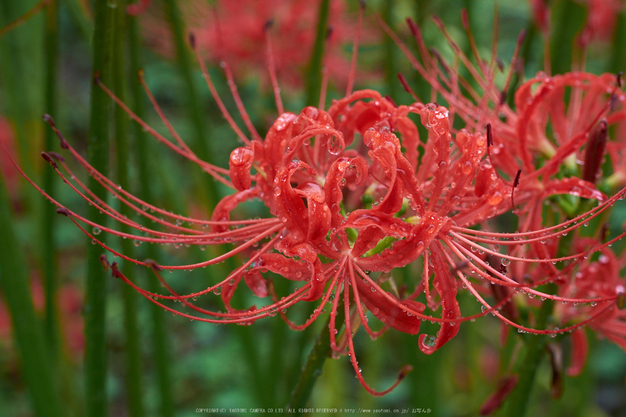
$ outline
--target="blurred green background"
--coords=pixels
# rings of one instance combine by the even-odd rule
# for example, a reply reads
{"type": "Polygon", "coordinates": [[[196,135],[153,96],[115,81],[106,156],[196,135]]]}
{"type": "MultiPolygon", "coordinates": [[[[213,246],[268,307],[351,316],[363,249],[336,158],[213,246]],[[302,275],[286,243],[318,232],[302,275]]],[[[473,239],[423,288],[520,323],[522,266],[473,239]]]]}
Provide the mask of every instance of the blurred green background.
{"type": "MultiPolygon", "coordinates": [[[[163,312],[104,271],[100,283],[107,293],[102,350],[106,364],[103,414],[114,416],[193,416],[198,408],[284,408],[315,339],[324,329],[324,319],[302,332],[291,331],[279,317],[264,319],[251,326],[215,325],[192,321],[163,312]]],[[[66,218],[55,214],[53,206],[15,172],[2,154],[0,272],[4,301],[0,309],[0,416],[62,415],[67,416],[97,415],[90,409],[84,373],[95,363],[84,360],[84,325],[87,260],[105,251],[94,245],[66,218]],[[13,329],[11,317],[25,329],[13,329]]],[[[94,22],[92,6],[85,0],[50,0],[45,8],[0,39],[0,138],[32,179],[74,212],[88,213],[87,204],[63,183],[39,155],[42,150],[61,152],[86,182],[85,172],[61,148],[41,115],[49,112],[68,141],[85,156],[95,137],[90,127],[94,22]]],[[[415,370],[390,394],[381,398],[371,397],[360,385],[347,358],[326,361],[307,404],[311,408],[390,409],[429,409],[435,416],[474,416],[508,370],[506,358],[516,349],[516,335],[511,335],[505,349],[500,344],[500,323],[491,316],[472,323],[464,323],[458,336],[435,354],[426,357],[417,348],[417,337],[390,331],[374,342],[361,332],[354,340],[365,380],[381,390],[393,382],[402,366],[410,363],[415,370]]],[[[158,43],[145,25],[163,25],[157,36],[175,36],[176,28],[185,39],[185,22],[172,18],[172,10],[186,7],[185,1],[153,1],[146,13],[138,18],[127,16],[119,4],[118,42],[113,52],[119,72],[106,80],[137,113],[143,106],[148,124],[166,133],[138,84],[135,68],[143,68],[147,82],[174,127],[198,154],[225,168],[230,151],[240,144],[214,103],[188,48],[183,47],[185,55],[165,56],[153,47],[158,43]]],[[[412,102],[395,77],[401,71],[425,102],[431,94],[397,47],[376,26],[373,16],[378,12],[404,40],[410,38],[404,19],[410,16],[421,25],[426,44],[451,57],[450,48],[429,16],[438,14],[464,50],[469,50],[459,15],[466,7],[482,57],[490,57],[494,10],[493,2],[381,0],[368,2],[355,88],[372,88],[389,95],[399,104],[412,102]]],[[[175,213],[208,218],[215,198],[229,191],[213,185],[198,167],[168,151],[122,116],[107,113],[104,119],[117,117],[116,128],[105,134],[111,137],[109,175],[126,188],[175,213]]],[[[549,396],[552,369],[546,360],[540,367],[528,414],[559,416],[626,416],[625,352],[589,333],[591,342],[589,362],[582,375],[564,379],[564,394],[556,400],[549,396]]],[[[544,42],[532,16],[530,1],[499,1],[498,55],[508,67],[519,32],[528,30],[522,52],[526,77],[542,69],[544,42]]],[[[570,70],[577,39],[591,10],[585,1],[551,0],[551,72],[558,73],[570,70]]],[[[263,135],[277,115],[273,97],[260,68],[236,69],[239,91],[255,126],[263,135]]],[[[616,15],[612,38],[594,41],[587,52],[586,70],[596,73],[624,70],[624,11],[616,15]]],[[[207,252],[194,248],[155,248],[109,238],[108,243],[137,259],[154,258],[161,264],[193,263],[207,258],[207,252]]],[[[170,275],[180,292],[195,292],[218,280],[227,265],[170,275]]],[[[307,62],[301,64],[302,84],[281,86],[286,110],[298,113],[307,102],[307,62]]],[[[34,0],[3,0],[0,4],[0,27],[8,24],[36,5],[34,0]]],[[[208,63],[217,88],[232,114],[238,114],[222,73],[215,63],[208,63]]],[[[145,288],[154,288],[155,278],[148,270],[121,263],[121,269],[145,288]]],[[[345,86],[330,76],[329,98],[342,97],[345,86]]],[[[355,20],[358,2],[345,1],[345,20],[355,20]]],[[[219,308],[219,297],[207,298],[198,305],[219,308]]],[[[247,305],[259,302],[249,293],[236,302],[247,305]]],[[[460,304],[475,308],[475,300],[463,293],[460,304]]],[[[352,48],[351,40],[340,46],[348,62],[352,48]]],[[[565,337],[560,340],[567,362],[570,342],[565,337]]],[[[249,207],[251,217],[265,214],[259,207],[249,207]]],[[[436,326],[425,323],[423,329],[436,331],[436,326]]],[[[238,25],[232,19],[222,25],[238,25]]],[[[316,14],[301,19],[317,20],[316,14]]]]}

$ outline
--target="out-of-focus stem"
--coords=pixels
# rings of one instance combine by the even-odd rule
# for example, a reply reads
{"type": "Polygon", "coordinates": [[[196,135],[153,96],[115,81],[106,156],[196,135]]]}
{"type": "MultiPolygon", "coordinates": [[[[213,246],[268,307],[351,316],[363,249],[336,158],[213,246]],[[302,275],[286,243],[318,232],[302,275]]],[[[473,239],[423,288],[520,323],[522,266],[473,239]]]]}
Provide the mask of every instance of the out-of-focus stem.
{"type": "MultiPolygon", "coordinates": [[[[525,340],[525,350],[517,365],[517,372],[519,376],[518,382],[507,401],[504,415],[511,417],[521,417],[525,416],[536,373],[545,352],[546,344],[548,339],[548,335],[526,335],[525,340]]],[[[542,305],[537,316],[536,324],[536,328],[545,328],[552,313],[554,304],[553,300],[545,300],[542,305]]],[[[556,288],[553,283],[548,287],[553,287],[549,293],[553,293],[556,288]]]]}
{"type": "Polygon", "coordinates": [[[54,381],[49,361],[49,353],[45,349],[46,344],[41,329],[41,325],[35,314],[28,283],[28,276],[23,255],[16,237],[13,225],[15,220],[11,216],[6,190],[0,180],[0,223],[3,231],[0,235],[0,288],[11,316],[13,332],[20,355],[24,378],[30,391],[33,407],[37,416],[42,417],[61,417],[63,414],[57,390],[58,385],[54,381]]]}
{"type": "MultiPolygon", "coordinates": [[[[171,382],[169,337],[165,323],[165,312],[157,305],[149,303],[152,327],[151,344],[153,351],[153,359],[155,364],[160,405],[159,410],[162,417],[172,416],[174,412],[171,382]]],[[[137,194],[139,198],[149,202],[154,200],[154,194],[149,165],[151,159],[141,156],[150,154],[146,136],[140,125],[134,123],[135,151],[137,156],[135,160],[138,168],[139,181],[142,185],[137,194]]],[[[128,24],[129,48],[132,72],[136,74],[141,67],[140,58],[139,36],[136,19],[128,15],[127,20],[128,24]]],[[[138,82],[132,82],[130,86],[134,105],[134,111],[141,118],[145,120],[144,95],[138,82]]],[[[159,249],[153,245],[149,245],[147,249],[149,259],[159,259],[159,249]]],[[[159,286],[154,277],[150,276],[148,287],[149,291],[158,291],[159,286]]]]}
{"type": "Polygon", "coordinates": [[[287,410],[296,410],[296,415],[302,414],[297,412],[298,409],[304,407],[310,395],[316,380],[321,373],[321,370],[330,353],[330,336],[328,326],[325,326],[317,338],[313,347],[304,365],[298,381],[291,395],[291,397],[287,406],[287,410]]]}
{"type": "Polygon", "coordinates": [[[584,6],[572,0],[558,0],[553,2],[551,7],[552,23],[550,42],[550,58],[551,74],[562,74],[572,69],[573,50],[578,49],[576,43],[576,37],[580,32],[584,25],[586,12],[584,6]]]}
{"type": "MultiPolygon", "coordinates": [[[[106,380],[107,368],[106,317],[107,283],[109,279],[102,267],[100,260],[102,250],[100,246],[89,243],[87,253],[87,277],[85,311],[85,334],[86,338],[85,357],[86,389],[86,409],[88,417],[104,417],[108,415],[106,380]]],[[[93,42],[93,75],[100,78],[105,84],[110,84],[115,30],[115,16],[119,3],[115,0],[94,0],[95,24],[93,42]]],[[[108,173],[109,131],[109,118],[112,110],[111,99],[93,82],[91,96],[90,132],[88,146],[89,159],[94,168],[104,175],[108,173]]],[[[93,191],[98,199],[106,200],[106,192],[94,178],[90,177],[87,185],[93,191]]],[[[107,222],[105,218],[95,206],[89,206],[87,217],[99,223],[107,222]]]]}
{"type": "MultiPolygon", "coordinates": [[[[50,358],[54,366],[56,362],[59,348],[59,330],[56,299],[57,289],[57,270],[55,237],[57,214],[46,204],[41,212],[41,242],[42,264],[45,292],[45,335],[47,344],[51,354],[50,358]]],[[[56,114],[56,85],[58,46],[58,21],[57,17],[58,5],[57,0],[50,0],[46,8],[44,37],[44,55],[46,72],[45,79],[45,95],[44,99],[45,113],[56,114]]],[[[54,199],[55,193],[55,172],[50,169],[43,169],[43,187],[54,199]]],[[[56,136],[51,129],[45,129],[44,150],[49,151],[55,149],[56,136]]]]}
{"type": "MultiPolygon", "coordinates": [[[[322,369],[327,358],[331,356],[330,337],[330,333],[329,329],[330,323],[330,319],[323,327],[315,342],[307,359],[303,367],[299,378],[293,390],[289,401],[286,407],[286,415],[301,415],[302,413],[297,410],[304,407],[311,393],[317,378],[321,375],[322,369]],[[290,410],[295,410],[294,414],[290,410]]],[[[336,318],[336,328],[339,329],[343,324],[342,314],[338,314],[336,318]]],[[[340,301],[338,306],[337,311],[343,311],[343,301],[340,301]]]]}
{"type": "MultiPolygon", "coordinates": [[[[122,284],[122,289],[124,304],[124,322],[126,365],[126,394],[129,416],[134,417],[141,417],[145,414],[142,402],[143,394],[141,372],[141,356],[139,340],[139,331],[137,323],[137,300],[139,296],[132,287],[122,284]]],[[[114,114],[115,126],[115,140],[118,184],[126,190],[130,185],[128,172],[130,148],[128,130],[128,117],[121,107],[116,106],[114,114]]],[[[125,100],[125,47],[127,28],[125,17],[125,9],[121,6],[118,10],[118,22],[115,39],[113,73],[113,86],[116,94],[121,100],[125,100]]],[[[123,253],[134,259],[134,248],[129,239],[124,239],[121,243],[123,253]]],[[[130,219],[133,215],[133,211],[126,205],[121,204],[120,213],[130,219]]],[[[134,281],[132,264],[125,273],[128,278],[134,281]]],[[[132,233],[130,227],[126,225],[121,225],[120,230],[125,233],[132,233]]]]}
{"type": "MultiPolygon", "coordinates": [[[[212,162],[211,153],[208,144],[209,139],[208,130],[205,122],[206,118],[202,113],[200,102],[198,97],[193,79],[190,60],[184,32],[184,25],[180,17],[180,12],[175,0],[165,0],[166,10],[169,19],[176,51],[177,60],[181,74],[185,84],[187,101],[187,107],[190,111],[194,128],[195,138],[195,144],[197,147],[197,155],[205,161],[212,162]]],[[[210,179],[203,184],[206,195],[208,205],[211,206],[216,203],[218,198],[214,180],[210,179]]]]}
{"type": "MultiPolygon", "coordinates": [[[[391,37],[387,36],[385,39],[385,55],[384,64],[385,78],[387,93],[393,98],[399,97],[400,87],[397,76],[398,72],[398,49],[391,37]]],[[[394,28],[393,13],[395,2],[394,0],[389,0],[383,3],[382,16],[383,20],[391,27],[394,28]]]]}
{"type": "Polygon", "coordinates": [[[318,15],[318,20],[316,30],[316,35],[306,75],[306,105],[317,106],[319,101],[322,79],[322,75],[321,71],[328,28],[329,4],[329,0],[321,0],[318,15]]]}

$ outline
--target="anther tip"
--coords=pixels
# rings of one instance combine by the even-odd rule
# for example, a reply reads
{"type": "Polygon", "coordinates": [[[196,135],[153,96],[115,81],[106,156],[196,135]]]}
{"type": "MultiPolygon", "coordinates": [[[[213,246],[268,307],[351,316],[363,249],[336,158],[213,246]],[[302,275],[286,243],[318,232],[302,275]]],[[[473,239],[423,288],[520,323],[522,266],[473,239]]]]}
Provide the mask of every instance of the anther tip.
{"type": "Polygon", "coordinates": [[[409,17],[409,18],[406,19],[406,21],[413,36],[417,36],[418,34],[418,29],[417,25],[414,20],[409,17]]]}
{"type": "Polygon", "coordinates": [[[189,43],[191,47],[191,48],[195,50],[196,46],[196,41],[195,34],[192,32],[190,32],[188,36],[189,43]]]}
{"type": "Polygon", "coordinates": [[[53,158],[47,153],[45,152],[41,152],[41,155],[43,159],[47,162],[55,169],[57,168],[57,165],[53,158]]]}
{"type": "Polygon", "coordinates": [[[507,98],[507,92],[506,90],[502,90],[500,94],[500,105],[502,105],[506,102],[507,98]]]}
{"type": "Polygon", "coordinates": [[[157,264],[157,262],[151,259],[147,259],[143,261],[146,265],[148,267],[156,271],[161,271],[162,269],[162,267],[161,266],[157,264]]]}
{"type": "Polygon", "coordinates": [[[469,20],[468,13],[467,9],[463,8],[461,12],[461,16],[462,24],[464,29],[467,30],[469,29],[469,20]]]}
{"type": "Polygon", "coordinates": [[[264,26],[264,30],[266,31],[270,29],[273,25],[274,24],[274,20],[273,19],[269,19],[265,22],[264,26]]]}
{"type": "Polygon", "coordinates": [[[516,188],[519,184],[521,174],[522,170],[520,169],[518,169],[518,170],[515,177],[513,185],[513,188],[516,188]]]}
{"type": "Polygon", "coordinates": [[[96,85],[100,85],[101,84],[101,80],[100,79],[101,75],[100,71],[96,70],[93,75],[93,80],[96,85]]]}
{"type": "Polygon", "coordinates": [[[71,212],[66,208],[62,207],[56,210],[56,213],[69,217],[71,216],[71,212]]]}
{"type": "Polygon", "coordinates": [[[400,371],[398,377],[399,380],[401,380],[406,377],[409,373],[413,371],[413,367],[409,364],[405,365],[404,365],[400,371]]]}
{"type": "Polygon", "coordinates": [[[521,45],[525,39],[527,33],[525,29],[523,30],[522,30],[518,36],[518,44],[520,44],[521,45]]]}
{"type": "Polygon", "coordinates": [[[42,118],[44,122],[48,123],[49,124],[53,127],[55,127],[56,126],[53,117],[48,114],[43,114],[42,118]]]}
{"type": "Polygon", "coordinates": [[[111,267],[105,254],[102,254],[100,257],[100,261],[105,271],[108,271],[111,267]]]}

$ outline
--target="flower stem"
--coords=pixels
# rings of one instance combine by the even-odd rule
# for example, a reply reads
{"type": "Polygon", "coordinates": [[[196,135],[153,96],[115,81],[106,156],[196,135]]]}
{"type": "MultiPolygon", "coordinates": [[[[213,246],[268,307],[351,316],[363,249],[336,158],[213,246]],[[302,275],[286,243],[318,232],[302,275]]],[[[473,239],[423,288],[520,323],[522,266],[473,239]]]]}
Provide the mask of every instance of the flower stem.
{"type": "MultiPolygon", "coordinates": [[[[85,334],[86,338],[85,359],[86,385],[86,409],[88,417],[104,417],[108,415],[106,382],[107,366],[106,320],[107,279],[99,258],[102,253],[100,246],[89,243],[87,251],[87,275],[85,313],[85,334]]],[[[115,15],[118,5],[117,0],[96,0],[94,4],[95,22],[93,41],[93,65],[94,77],[98,77],[106,84],[110,84],[111,76],[111,68],[115,29],[115,15]]],[[[89,159],[93,167],[101,173],[107,176],[108,166],[109,117],[112,109],[111,100],[94,82],[92,86],[91,97],[90,133],[88,147],[89,159]]],[[[90,177],[88,186],[100,200],[106,200],[106,191],[94,178],[90,177]]],[[[102,224],[107,221],[95,206],[89,206],[87,217],[102,224]]]]}
{"type": "MultiPolygon", "coordinates": [[[[169,19],[176,51],[177,60],[180,72],[185,85],[185,95],[187,98],[186,108],[190,110],[195,135],[194,142],[197,148],[197,155],[202,159],[211,163],[213,162],[212,154],[209,144],[209,132],[205,121],[207,116],[202,113],[199,97],[196,92],[197,90],[192,73],[188,47],[184,33],[184,25],[180,17],[180,12],[178,8],[176,0],[165,0],[165,9],[169,19]]],[[[218,200],[217,189],[214,181],[207,176],[209,179],[202,184],[203,191],[208,206],[213,206],[218,200]]]]}
{"type": "MultiPolygon", "coordinates": [[[[160,416],[165,417],[173,415],[173,403],[170,364],[170,350],[168,333],[165,323],[165,311],[158,306],[150,303],[150,311],[152,326],[151,344],[156,371],[160,406],[160,416]]],[[[138,192],[138,196],[145,201],[154,201],[153,181],[151,179],[151,172],[155,172],[149,165],[152,160],[141,156],[151,154],[151,147],[146,139],[146,135],[139,124],[135,124],[134,134],[135,142],[136,163],[138,168],[139,181],[142,185],[138,192]]],[[[131,67],[135,74],[141,67],[139,47],[140,43],[136,19],[128,15],[128,26],[131,67]]],[[[131,82],[131,92],[133,99],[135,112],[141,119],[145,119],[144,95],[138,82],[131,82]]],[[[159,259],[159,249],[154,245],[149,245],[147,249],[149,259],[159,259]]],[[[158,290],[158,284],[154,278],[149,276],[149,291],[158,290]]]]}
{"type": "Polygon", "coordinates": [[[584,26],[586,17],[585,7],[572,0],[559,0],[553,2],[551,6],[552,26],[550,41],[550,55],[551,74],[562,74],[567,72],[571,69],[573,54],[573,50],[577,49],[576,38],[584,26]]]}
{"type": "Polygon", "coordinates": [[[303,367],[299,378],[288,402],[286,412],[290,415],[301,415],[297,411],[298,408],[304,407],[312,391],[314,384],[321,372],[323,366],[330,353],[330,337],[327,325],[325,326],[317,338],[313,347],[303,367]],[[290,410],[296,410],[291,413],[290,410]]]}
{"type": "MultiPolygon", "coordinates": [[[[525,351],[517,364],[517,370],[519,377],[517,385],[506,402],[506,406],[504,415],[511,417],[524,417],[534,382],[536,373],[543,357],[548,339],[548,335],[526,335],[525,339],[525,351]]],[[[538,314],[536,324],[536,328],[545,328],[554,306],[554,301],[547,300],[543,302],[538,314]]],[[[550,287],[555,286],[552,283],[550,287]]]]}
{"type": "Polygon", "coordinates": [[[316,30],[316,35],[306,76],[306,104],[312,106],[317,106],[319,101],[322,80],[322,76],[321,72],[325,46],[325,42],[327,34],[329,11],[329,0],[321,0],[318,15],[318,20],[316,30]]]}
{"type": "MultiPolygon", "coordinates": [[[[392,38],[388,36],[385,39],[385,51],[384,66],[386,89],[390,97],[398,97],[400,92],[400,85],[397,78],[398,70],[398,51],[392,38]]],[[[382,19],[391,27],[395,27],[393,19],[394,17],[394,5],[398,2],[394,0],[389,0],[384,2],[382,8],[382,19]]]]}
{"type": "MultiPolygon", "coordinates": [[[[304,407],[311,393],[317,379],[321,374],[324,363],[331,353],[330,340],[330,320],[325,324],[317,338],[303,367],[299,378],[293,390],[285,411],[289,415],[300,415],[303,413],[296,411],[300,408],[304,407]]],[[[340,328],[343,324],[343,320],[342,315],[337,315],[336,320],[336,328],[340,328]]],[[[340,301],[338,306],[337,311],[343,310],[343,301],[340,301]]]]}
{"type": "MultiPolygon", "coordinates": [[[[46,342],[51,353],[50,358],[54,367],[59,351],[59,328],[56,299],[57,289],[57,269],[55,235],[57,214],[46,204],[41,213],[42,234],[41,239],[42,264],[45,292],[45,332],[46,342]]],[[[44,55],[46,72],[45,79],[45,111],[50,114],[56,114],[56,85],[58,46],[58,4],[57,0],[51,0],[46,8],[44,36],[44,55]]],[[[56,175],[52,169],[43,169],[43,187],[53,199],[55,195],[55,179],[56,175]]],[[[56,136],[51,129],[45,129],[44,150],[49,151],[55,149],[56,136]]]]}
{"type": "MultiPolygon", "coordinates": [[[[124,304],[124,324],[126,363],[126,394],[129,416],[138,417],[145,415],[145,411],[142,403],[143,394],[141,356],[139,340],[139,331],[137,323],[137,300],[139,296],[133,288],[122,283],[122,289],[124,304]]],[[[129,188],[128,168],[129,164],[129,153],[128,116],[121,107],[116,106],[114,115],[115,127],[117,174],[118,183],[125,189],[129,188]]],[[[115,39],[113,71],[113,86],[116,94],[121,100],[125,100],[125,75],[124,70],[125,46],[127,30],[125,7],[119,7],[117,16],[118,22],[115,39]]],[[[133,244],[128,238],[121,241],[122,252],[131,258],[135,257],[133,244]]],[[[120,208],[121,214],[129,218],[133,217],[133,211],[123,203],[120,208]]],[[[122,224],[121,231],[127,233],[132,233],[130,227],[122,224]]],[[[131,267],[126,273],[127,277],[132,280],[134,274],[131,267]]]]}

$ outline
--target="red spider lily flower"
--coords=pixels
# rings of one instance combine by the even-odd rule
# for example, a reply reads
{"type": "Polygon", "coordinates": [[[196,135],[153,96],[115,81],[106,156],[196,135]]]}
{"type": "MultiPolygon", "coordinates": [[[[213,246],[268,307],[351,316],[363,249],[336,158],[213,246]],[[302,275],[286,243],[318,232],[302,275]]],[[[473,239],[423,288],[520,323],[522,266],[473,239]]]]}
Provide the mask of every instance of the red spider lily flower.
{"type": "Polygon", "coordinates": [[[131,4],[126,7],[126,12],[131,15],[139,15],[143,13],[147,10],[151,3],[151,0],[140,0],[135,3],[131,4]]]}
{"type": "MultiPolygon", "coordinates": [[[[474,192],[480,198],[486,190],[493,189],[502,195],[509,189],[511,194],[511,204],[519,218],[519,231],[514,239],[518,240],[529,231],[556,230],[543,226],[542,211],[545,199],[556,194],[564,194],[603,201],[607,198],[595,188],[594,183],[602,174],[600,167],[603,163],[605,147],[615,152],[610,152],[614,173],[605,183],[614,186],[622,185],[623,157],[623,136],[618,134],[614,141],[607,137],[609,126],[623,127],[624,111],[622,103],[625,97],[621,89],[621,77],[608,74],[598,76],[582,72],[575,72],[551,77],[543,72],[521,85],[515,93],[515,109],[508,106],[505,95],[513,72],[508,72],[503,88],[496,87],[496,73],[502,67],[495,55],[495,40],[491,59],[487,61],[480,57],[469,26],[469,21],[464,13],[463,21],[476,64],[472,64],[448,33],[440,20],[434,19],[450,45],[476,82],[478,91],[459,75],[458,70],[446,63],[436,51],[428,50],[423,42],[419,28],[410,20],[409,25],[417,43],[422,61],[418,61],[396,35],[383,24],[383,27],[402,49],[415,68],[450,105],[451,112],[460,117],[468,130],[481,130],[486,125],[490,144],[488,163],[481,166],[481,175],[477,176],[474,192]],[[563,177],[564,172],[571,177],[563,177]]],[[[580,264],[575,256],[559,258],[569,265],[562,270],[555,268],[558,235],[552,232],[537,240],[531,238],[528,247],[510,246],[509,258],[502,258],[502,268],[520,281],[531,283],[533,288],[541,283],[558,281],[580,264]],[[527,258],[537,259],[539,263],[516,262],[510,266],[511,261],[527,258]],[[554,258],[550,263],[540,261],[547,258],[554,258]]],[[[517,56],[524,35],[521,35],[511,65],[511,70],[516,67],[517,56]]],[[[615,292],[594,296],[616,300],[620,293],[615,292]]],[[[592,248],[579,248],[579,253],[600,250],[602,245],[592,248]]],[[[600,306],[593,314],[606,310],[608,305],[592,301],[600,306]]],[[[498,298],[506,297],[506,291],[497,290],[498,298]]],[[[486,251],[491,257],[501,255],[496,251],[486,251]]],[[[564,224],[575,225],[580,216],[564,224]]],[[[578,295],[582,298],[592,298],[592,294],[578,295]]],[[[505,310],[507,320],[514,312],[505,310]]],[[[412,92],[401,76],[406,91],[412,92]]],[[[528,295],[534,297],[539,294],[530,291],[528,295]]],[[[503,234],[492,233],[493,238],[503,234]]]]}
{"type": "MultiPolygon", "coordinates": [[[[435,21],[462,63],[474,79],[478,89],[474,88],[435,51],[428,51],[422,39],[420,29],[410,20],[409,25],[416,40],[423,64],[415,58],[407,46],[385,26],[384,28],[395,40],[416,69],[431,85],[435,93],[442,96],[450,105],[451,112],[458,116],[469,130],[481,130],[487,125],[493,146],[489,148],[489,165],[483,166],[481,178],[475,189],[478,197],[489,187],[496,187],[500,196],[511,193],[511,203],[520,217],[520,231],[538,230],[541,226],[541,207],[548,197],[559,194],[567,194],[577,197],[605,200],[605,196],[593,186],[601,172],[605,148],[615,150],[611,158],[620,160],[613,164],[615,174],[605,180],[607,184],[617,187],[623,183],[622,136],[608,138],[608,131],[614,126],[622,127],[625,111],[622,103],[625,97],[621,89],[621,77],[608,74],[598,76],[582,72],[575,72],[550,77],[543,72],[521,85],[515,92],[515,108],[508,107],[506,96],[523,37],[520,36],[509,71],[506,76],[503,89],[495,84],[496,74],[502,67],[495,55],[495,40],[491,59],[487,61],[480,57],[472,35],[467,17],[463,14],[463,20],[476,65],[462,51],[448,33],[440,20],[435,21]]],[[[405,88],[411,92],[410,87],[405,83],[405,88]]]]}
{"type": "MultiPolygon", "coordinates": [[[[615,343],[626,352],[626,311],[623,304],[624,296],[626,289],[626,280],[620,276],[620,272],[626,265],[623,257],[618,258],[614,252],[605,246],[601,251],[597,260],[583,259],[572,277],[566,280],[559,288],[560,295],[589,298],[618,296],[621,303],[602,312],[588,326],[591,330],[615,343]]],[[[572,334],[572,357],[571,364],[567,371],[568,375],[577,375],[583,370],[586,360],[588,349],[588,344],[585,332],[581,329],[572,334]]],[[[602,309],[602,305],[592,302],[582,306],[576,306],[569,304],[560,305],[556,315],[564,322],[582,320],[602,309]]],[[[592,246],[598,247],[602,246],[598,240],[593,238],[580,238],[575,241],[576,250],[592,246]]]]}
{"type": "MultiPolygon", "coordinates": [[[[264,48],[258,48],[265,43],[267,22],[273,22],[273,51],[272,56],[278,77],[287,85],[300,86],[302,70],[308,65],[315,38],[315,29],[318,19],[319,1],[309,1],[303,0],[284,2],[277,2],[273,0],[241,0],[236,2],[220,0],[211,5],[204,1],[194,1],[183,5],[182,15],[188,30],[194,33],[198,49],[206,53],[209,60],[222,65],[226,62],[233,68],[237,76],[252,74],[255,78],[266,73],[267,57],[264,48]]],[[[330,5],[328,25],[331,31],[327,40],[324,64],[334,80],[344,85],[347,83],[350,65],[349,58],[342,50],[342,45],[351,44],[357,30],[357,23],[347,12],[346,3],[342,1],[331,1],[330,5]]],[[[173,56],[173,44],[162,19],[146,15],[144,19],[148,42],[154,45],[155,49],[167,56],[173,56]]],[[[367,34],[367,38],[372,38],[373,31],[367,34]]]]}
{"type": "Polygon", "coordinates": [[[618,17],[624,8],[623,2],[619,0],[587,0],[587,21],[580,38],[580,42],[584,45],[590,42],[598,41],[601,42],[610,42],[614,35],[618,17]]]}
{"type": "Polygon", "coordinates": [[[549,32],[550,11],[547,4],[547,0],[529,0],[533,21],[538,28],[545,34],[548,34],[549,32]]]}
{"type": "MultiPolygon", "coordinates": [[[[544,283],[557,282],[563,274],[553,263],[571,261],[602,248],[592,247],[562,258],[555,252],[557,238],[604,213],[626,190],[608,198],[586,183],[580,195],[602,201],[585,214],[546,228],[537,209],[542,199],[559,191],[532,190],[523,180],[504,180],[489,156],[493,138],[492,128],[455,131],[451,127],[452,113],[443,106],[418,102],[400,107],[373,90],[347,91],[345,98],[335,100],[328,109],[307,107],[297,113],[284,112],[277,93],[278,116],[264,138],[256,131],[246,114],[229,71],[225,71],[236,103],[252,138],[248,138],[237,126],[219,98],[200,54],[198,60],[206,82],[228,123],[244,144],[231,153],[227,170],[200,160],[173,130],[141,77],[141,82],[174,140],[164,137],[141,120],[102,83],[95,81],[134,119],[154,137],[234,191],[217,204],[209,221],[172,214],[132,195],[95,170],[62,136],[49,116],[44,117],[59,136],[62,145],[110,194],[156,225],[149,227],[127,218],[98,198],[77,179],[59,154],[41,154],[72,189],[117,222],[136,230],[129,234],[96,223],[67,208],[36,187],[97,244],[123,259],[149,267],[170,294],[150,293],[130,281],[119,268],[103,258],[103,265],[154,303],[181,316],[214,323],[250,324],[258,319],[279,313],[293,329],[303,329],[315,321],[330,302],[330,338],[333,352],[349,355],[358,379],[371,394],[382,395],[392,390],[409,370],[404,367],[394,385],[383,391],[375,391],[364,382],[356,358],[352,336],[361,325],[373,339],[390,328],[416,336],[424,319],[440,324],[437,335],[419,334],[418,347],[430,355],[457,335],[461,323],[490,313],[522,331],[540,334],[555,334],[576,329],[603,313],[620,298],[617,294],[579,297],[547,294],[537,288],[544,283]],[[140,242],[210,246],[233,244],[226,253],[196,264],[171,266],[132,259],[101,242],[91,228],[140,242]],[[563,329],[536,329],[516,323],[515,311],[508,306],[516,291],[538,297],[571,303],[600,302],[604,309],[563,329]],[[193,294],[179,295],[160,271],[199,268],[219,263],[236,255],[246,260],[220,281],[193,294]],[[490,232],[487,221],[513,209],[513,191],[521,204],[529,202],[521,232],[513,233],[490,232]],[[242,203],[260,199],[272,216],[259,219],[231,220],[231,214],[242,203]],[[230,302],[242,281],[260,299],[271,298],[264,306],[237,309],[230,302]],[[458,287],[465,287],[483,307],[482,313],[463,316],[457,298],[458,287]],[[318,303],[311,317],[301,324],[292,323],[285,310],[304,302],[318,303]],[[219,293],[226,311],[212,311],[193,304],[195,298],[211,292],[219,293]],[[391,271],[411,264],[420,273],[398,289],[391,271]],[[302,285],[289,295],[277,294],[273,282],[282,278],[302,285]],[[336,321],[342,299],[345,330],[340,336],[336,321]],[[415,115],[428,133],[421,138],[411,115],[415,115]],[[369,315],[383,323],[378,330],[369,325],[369,315]],[[181,312],[169,303],[179,302],[193,313],[181,312]],[[522,271],[534,274],[527,280],[522,271]]],[[[270,73],[274,91],[278,90],[271,60],[270,73]]],[[[441,86],[436,75],[427,79],[441,86]]],[[[567,156],[579,151],[573,144],[567,156]]],[[[567,193],[575,186],[566,184],[567,193]]]]}
{"type": "MultiPolygon", "coordinates": [[[[586,23],[582,32],[579,36],[579,42],[584,46],[591,42],[610,42],[615,32],[615,28],[619,14],[623,11],[623,3],[619,0],[588,0],[580,2],[586,4],[587,12],[586,23]]],[[[550,30],[550,9],[546,0],[529,0],[533,21],[548,40],[550,30]]]]}

